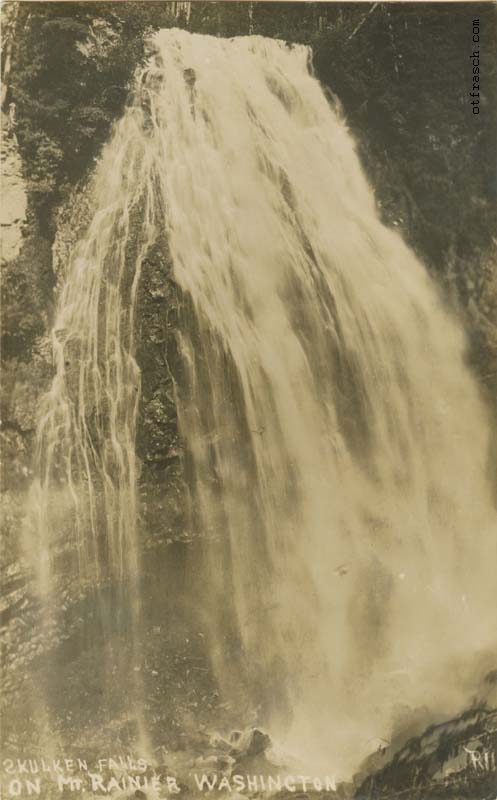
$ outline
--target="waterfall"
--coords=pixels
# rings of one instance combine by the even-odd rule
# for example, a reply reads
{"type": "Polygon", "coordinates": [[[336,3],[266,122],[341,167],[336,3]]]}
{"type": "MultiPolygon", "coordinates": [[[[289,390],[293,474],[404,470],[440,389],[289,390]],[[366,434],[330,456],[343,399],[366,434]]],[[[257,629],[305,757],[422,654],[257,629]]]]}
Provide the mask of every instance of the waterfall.
{"type": "Polygon", "coordinates": [[[141,378],[134,357],[136,302],[141,262],[161,231],[166,231],[175,277],[184,301],[178,341],[183,365],[177,377],[178,415],[185,446],[193,524],[202,536],[201,592],[214,666],[226,693],[243,680],[267,715],[268,725],[302,756],[319,758],[345,776],[371,749],[371,741],[388,734],[400,708],[430,705],[434,712],[449,713],[468,700],[472,656],[496,644],[495,517],[487,478],[488,422],[475,382],[465,364],[465,339],[423,267],[396,232],[382,225],[347,126],[311,72],[309,49],[255,36],[226,40],[169,29],[154,35],[150,60],[138,76],[134,98],[100,159],[93,194],[95,215],[68,268],[53,334],[56,375],[41,408],[37,440],[36,525],[45,567],[41,572],[46,594],[52,591],[57,536],[72,535],[78,555],[78,574],[85,583],[112,581],[127,590],[114,598],[114,614],[125,601],[139,608],[135,436],[141,378]],[[54,516],[66,518],[68,507],[74,520],[70,533],[54,516]]]}

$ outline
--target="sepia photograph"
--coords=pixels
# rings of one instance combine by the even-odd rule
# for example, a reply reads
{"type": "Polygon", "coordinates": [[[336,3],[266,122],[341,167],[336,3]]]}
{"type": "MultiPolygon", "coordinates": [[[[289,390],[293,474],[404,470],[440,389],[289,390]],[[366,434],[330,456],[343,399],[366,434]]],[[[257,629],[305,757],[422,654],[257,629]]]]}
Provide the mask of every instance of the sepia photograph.
{"type": "Polygon", "coordinates": [[[1,186],[0,798],[56,800],[202,800],[497,800],[497,3],[492,0],[362,2],[211,0],[2,0],[1,13],[1,186]]]}

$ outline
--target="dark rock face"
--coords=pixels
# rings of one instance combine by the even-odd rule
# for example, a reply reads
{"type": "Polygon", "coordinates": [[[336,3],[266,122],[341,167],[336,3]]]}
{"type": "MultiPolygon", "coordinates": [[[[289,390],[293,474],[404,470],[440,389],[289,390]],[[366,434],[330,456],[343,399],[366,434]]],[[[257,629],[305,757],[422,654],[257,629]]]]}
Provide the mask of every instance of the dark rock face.
{"type": "MultiPolygon", "coordinates": [[[[454,800],[494,800],[497,792],[497,712],[484,708],[469,710],[458,717],[442,724],[430,726],[423,734],[408,741],[385,766],[378,768],[378,762],[385,754],[380,753],[375,756],[376,767],[368,777],[364,779],[354,795],[355,800],[389,800],[395,798],[406,800],[440,800],[445,797],[454,800]]],[[[369,767],[373,768],[372,759],[369,767]]]]}
{"type": "Polygon", "coordinates": [[[137,437],[137,448],[144,470],[153,481],[161,481],[166,470],[178,463],[181,450],[178,439],[175,391],[175,373],[178,367],[178,358],[175,340],[179,308],[178,290],[174,282],[166,241],[157,243],[149,252],[143,262],[138,301],[137,346],[136,358],[142,374],[142,394],[137,437]]]}
{"type": "Polygon", "coordinates": [[[28,224],[19,255],[11,261],[5,261],[2,265],[2,384],[0,403],[2,430],[0,434],[0,444],[5,467],[2,478],[4,488],[15,486],[18,490],[25,483],[29,473],[32,440],[36,423],[36,413],[39,397],[47,387],[51,370],[49,353],[46,346],[45,335],[51,306],[53,281],[50,266],[50,245],[33,218],[28,216],[28,224]]]}
{"type": "Polygon", "coordinates": [[[143,261],[137,306],[136,338],[137,344],[136,359],[142,375],[141,399],[139,408],[136,441],[137,454],[141,467],[139,487],[143,518],[143,528],[155,541],[162,536],[171,539],[184,528],[183,512],[182,446],[178,430],[176,403],[176,383],[181,370],[176,341],[180,303],[179,290],[174,281],[166,238],[160,236],[143,261]]]}

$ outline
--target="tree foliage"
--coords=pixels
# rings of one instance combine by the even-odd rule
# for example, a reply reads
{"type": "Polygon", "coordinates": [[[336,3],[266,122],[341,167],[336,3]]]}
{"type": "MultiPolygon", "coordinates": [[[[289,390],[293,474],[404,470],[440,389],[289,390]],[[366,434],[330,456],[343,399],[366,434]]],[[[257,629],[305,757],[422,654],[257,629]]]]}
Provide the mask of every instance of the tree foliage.
{"type": "Polygon", "coordinates": [[[17,110],[17,135],[24,159],[28,187],[40,207],[52,206],[66,189],[80,178],[91,163],[109,134],[113,121],[122,113],[136,67],[144,59],[144,35],[149,27],[171,24],[169,4],[142,3],[45,2],[33,4],[21,2],[18,18],[9,101],[15,101],[17,110]]]}

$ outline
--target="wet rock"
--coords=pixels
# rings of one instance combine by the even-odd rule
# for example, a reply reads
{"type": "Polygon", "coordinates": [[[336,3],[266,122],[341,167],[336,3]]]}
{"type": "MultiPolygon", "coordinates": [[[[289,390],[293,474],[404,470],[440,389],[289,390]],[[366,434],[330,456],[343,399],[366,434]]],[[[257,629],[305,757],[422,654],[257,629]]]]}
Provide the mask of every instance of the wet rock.
{"type": "Polygon", "coordinates": [[[0,225],[2,229],[1,248],[2,261],[11,261],[18,255],[22,245],[23,232],[22,228],[26,217],[27,200],[25,184],[22,173],[22,162],[18,150],[16,136],[9,138],[3,134],[0,153],[2,164],[2,190],[4,199],[0,211],[0,225]]]}
{"type": "Polygon", "coordinates": [[[196,74],[194,69],[192,68],[186,68],[183,73],[186,82],[188,86],[192,87],[195,85],[196,79],[196,74]]]}
{"type": "Polygon", "coordinates": [[[224,775],[230,775],[237,760],[227,754],[213,754],[208,756],[198,758],[195,762],[195,766],[199,769],[209,773],[220,773],[224,775]]]}
{"type": "Polygon", "coordinates": [[[231,750],[232,755],[236,756],[238,760],[245,757],[252,757],[264,754],[271,746],[271,741],[270,737],[258,728],[253,728],[243,732],[237,731],[232,732],[230,736],[231,750]]]}
{"type": "Polygon", "coordinates": [[[210,737],[209,742],[209,746],[213,749],[220,750],[227,753],[231,751],[232,747],[232,743],[217,733],[215,733],[210,737]]]}
{"type": "Polygon", "coordinates": [[[367,777],[357,776],[355,782],[357,788],[354,797],[359,800],[401,796],[405,800],[437,800],[441,797],[457,800],[461,798],[481,798],[494,797],[497,790],[497,731],[496,727],[497,711],[486,708],[474,708],[447,722],[429,726],[421,736],[411,738],[382,768],[374,767],[374,761],[370,761],[370,773],[367,777]]]}

